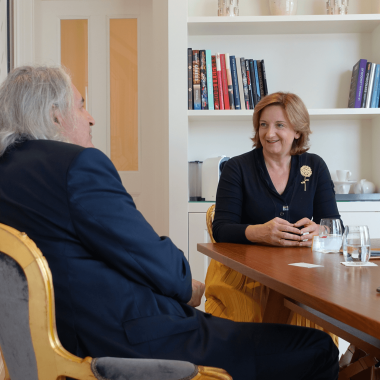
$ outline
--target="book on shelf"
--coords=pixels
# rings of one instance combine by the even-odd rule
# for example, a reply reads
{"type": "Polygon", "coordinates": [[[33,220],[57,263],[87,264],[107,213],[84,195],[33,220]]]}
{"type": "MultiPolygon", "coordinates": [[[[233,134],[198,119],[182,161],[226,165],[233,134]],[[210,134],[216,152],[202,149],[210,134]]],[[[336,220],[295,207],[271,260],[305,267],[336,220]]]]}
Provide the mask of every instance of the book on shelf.
{"type": "Polygon", "coordinates": [[[230,108],[229,96],[228,89],[228,82],[227,78],[226,65],[225,54],[220,54],[220,62],[221,66],[222,82],[223,90],[224,108],[225,110],[229,110],[230,108]]]}
{"type": "Polygon", "coordinates": [[[255,107],[259,100],[258,98],[257,89],[255,72],[254,67],[254,63],[253,59],[249,59],[249,65],[251,81],[251,84],[253,96],[253,108],[255,107]]]}
{"type": "Polygon", "coordinates": [[[228,94],[230,106],[230,109],[233,110],[235,109],[235,104],[234,99],[233,88],[231,71],[230,62],[230,56],[227,52],[225,55],[226,72],[227,78],[228,94]]]}
{"type": "Polygon", "coordinates": [[[208,104],[207,83],[207,75],[206,56],[206,52],[205,50],[201,50],[199,51],[200,63],[200,69],[201,81],[200,85],[201,89],[201,109],[204,110],[208,110],[208,104]]]}
{"type": "Polygon", "coordinates": [[[380,67],[378,64],[379,68],[379,77],[377,91],[375,100],[374,104],[374,107],[372,108],[379,108],[380,94],[380,67]]]}
{"type": "MultiPolygon", "coordinates": [[[[361,108],[362,98],[364,86],[365,74],[367,60],[361,58],[354,66],[352,72],[350,88],[348,106],[350,108],[361,108]]],[[[368,88],[368,93],[371,93],[372,86],[368,88]]],[[[369,97],[367,94],[367,102],[369,97]]],[[[369,82],[369,87],[371,84],[369,82]]],[[[371,74],[372,75],[372,69],[371,74]]]]}
{"type": "Polygon", "coordinates": [[[208,102],[208,109],[210,110],[214,110],[214,104],[213,83],[212,65],[211,56],[211,50],[206,50],[206,61],[207,81],[208,102]]]}
{"type": "Polygon", "coordinates": [[[231,55],[230,58],[231,75],[232,79],[233,93],[235,107],[236,111],[241,109],[240,96],[239,88],[237,71],[236,62],[235,56],[231,55]]]}
{"type": "Polygon", "coordinates": [[[218,52],[216,55],[217,79],[218,81],[219,99],[220,110],[224,110],[224,104],[223,85],[222,75],[221,66],[221,62],[220,55],[218,52]]]}
{"type": "MultiPolygon", "coordinates": [[[[254,109],[256,104],[265,96],[268,94],[268,89],[265,66],[264,60],[256,60],[239,57],[225,53],[218,53],[211,56],[211,50],[202,49],[196,50],[188,47],[188,109],[191,110],[247,110],[254,109]]],[[[368,87],[370,81],[368,78],[368,87]]],[[[369,95],[369,89],[367,91],[369,95]]]]}
{"type": "Polygon", "coordinates": [[[193,72],[192,67],[193,69],[193,63],[192,48],[188,48],[188,110],[193,110],[193,72]]]}
{"type": "Polygon", "coordinates": [[[216,56],[214,55],[211,56],[212,66],[212,78],[213,88],[214,104],[214,108],[215,110],[219,110],[220,109],[219,102],[219,95],[218,80],[217,71],[216,60],[216,56]]]}
{"type": "Polygon", "coordinates": [[[244,57],[241,57],[240,59],[240,63],[242,82],[243,89],[244,101],[245,109],[248,110],[250,109],[250,105],[248,89],[247,76],[246,66],[244,57]]]}
{"type": "Polygon", "coordinates": [[[375,74],[377,64],[376,63],[372,63],[371,73],[370,73],[368,86],[368,90],[366,102],[365,108],[370,108],[372,95],[373,86],[375,74]]]}
{"type": "Polygon", "coordinates": [[[260,87],[259,83],[259,79],[258,70],[257,61],[255,60],[253,60],[254,66],[255,77],[256,87],[258,103],[260,101],[262,96],[261,95],[260,87]]]}
{"type": "Polygon", "coordinates": [[[371,62],[367,62],[366,67],[365,75],[364,79],[364,83],[363,94],[362,99],[361,108],[365,108],[366,107],[366,103],[368,91],[369,80],[372,64],[371,62]]]}
{"type": "Polygon", "coordinates": [[[256,62],[257,62],[258,73],[259,81],[260,93],[262,99],[265,95],[264,84],[263,80],[262,65],[261,60],[257,60],[256,62]]]}
{"type": "Polygon", "coordinates": [[[193,100],[193,104],[194,110],[201,110],[201,101],[200,70],[199,51],[197,50],[193,50],[193,100]]]}
{"type": "Polygon", "coordinates": [[[236,58],[235,56],[235,61],[237,74],[238,84],[239,93],[240,101],[240,109],[246,109],[245,107],[244,92],[243,87],[242,70],[241,72],[240,58],[236,58]]]}
{"type": "Polygon", "coordinates": [[[249,99],[250,109],[254,109],[255,103],[254,104],[253,90],[252,86],[250,69],[249,60],[247,59],[245,60],[246,70],[247,83],[248,89],[249,99]]]}
{"type": "Polygon", "coordinates": [[[261,65],[263,77],[264,91],[265,96],[268,95],[268,89],[266,75],[265,65],[264,60],[261,60],[261,65]]]}
{"type": "Polygon", "coordinates": [[[370,108],[378,108],[378,96],[379,87],[380,65],[378,64],[376,64],[376,70],[375,70],[373,86],[371,99],[370,108]]]}

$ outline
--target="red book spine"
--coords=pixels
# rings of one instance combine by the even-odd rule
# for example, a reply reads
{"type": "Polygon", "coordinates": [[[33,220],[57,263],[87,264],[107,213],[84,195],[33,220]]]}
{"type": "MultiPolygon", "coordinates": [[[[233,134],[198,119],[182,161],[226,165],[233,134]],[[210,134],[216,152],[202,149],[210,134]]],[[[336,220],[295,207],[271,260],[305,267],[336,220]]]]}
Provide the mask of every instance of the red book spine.
{"type": "Polygon", "coordinates": [[[216,56],[211,56],[212,66],[212,74],[213,84],[214,104],[214,108],[215,110],[219,110],[220,109],[219,104],[219,100],[218,81],[217,75],[216,60],[216,56]]]}
{"type": "Polygon", "coordinates": [[[220,55],[221,54],[217,53],[216,58],[217,76],[218,85],[219,95],[219,100],[220,110],[224,110],[225,109],[224,105],[223,88],[222,81],[221,66],[220,59],[220,55]]]}
{"type": "Polygon", "coordinates": [[[223,94],[224,102],[224,108],[229,111],[230,107],[229,97],[228,88],[227,75],[225,61],[225,54],[220,54],[221,73],[222,75],[223,94]]]}

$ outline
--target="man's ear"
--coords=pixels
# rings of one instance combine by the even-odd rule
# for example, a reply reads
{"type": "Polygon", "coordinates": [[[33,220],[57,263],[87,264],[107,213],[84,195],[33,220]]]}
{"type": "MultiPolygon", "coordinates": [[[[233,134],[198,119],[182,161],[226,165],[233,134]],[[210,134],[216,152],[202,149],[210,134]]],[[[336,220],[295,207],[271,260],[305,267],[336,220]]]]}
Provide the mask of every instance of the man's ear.
{"type": "Polygon", "coordinates": [[[62,126],[62,123],[63,119],[59,111],[57,109],[54,113],[53,111],[53,121],[54,123],[62,126]]]}

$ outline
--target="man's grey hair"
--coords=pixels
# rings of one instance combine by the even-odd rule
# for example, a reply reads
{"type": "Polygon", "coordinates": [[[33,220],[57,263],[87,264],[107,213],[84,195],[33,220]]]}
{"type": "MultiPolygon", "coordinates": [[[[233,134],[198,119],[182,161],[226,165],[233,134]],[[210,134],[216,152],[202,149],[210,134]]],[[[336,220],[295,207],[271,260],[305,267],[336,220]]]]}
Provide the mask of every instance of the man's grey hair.
{"type": "Polygon", "coordinates": [[[61,128],[56,117],[57,113],[69,122],[72,117],[73,94],[70,77],[62,67],[35,66],[23,66],[15,69],[9,74],[0,87],[0,157],[4,154],[5,150],[19,139],[30,140],[44,139],[48,140],[65,141],[61,128]]]}

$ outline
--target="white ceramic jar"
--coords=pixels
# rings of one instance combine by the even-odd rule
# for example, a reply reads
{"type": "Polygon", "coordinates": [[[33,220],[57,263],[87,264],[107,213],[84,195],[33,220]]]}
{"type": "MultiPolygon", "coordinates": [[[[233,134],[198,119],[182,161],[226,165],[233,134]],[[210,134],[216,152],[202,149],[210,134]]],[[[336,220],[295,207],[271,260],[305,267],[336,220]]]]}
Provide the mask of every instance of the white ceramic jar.
{"type": "Polygon", "coordinates": [[[273,15],[295,15],[297,12],[297,8],[298,0],[269,0],[269,4],[270,12],[273,15]]]}
{"type": "Polygon", "coordinates": [[[326,3],[326,13],[332,15],[341,15],[348,14],[349,0],[327,0],[326,3]]]}
{"type": "Polygon", "coordinates": [[[361,179],[354,187],[354,193],[357,194],[361,194],[361,193],[365,194],[369,194],[374,193],[375,189],[375,187],[374,183],[371,182],[366,180],[367,179],[361,179]]]}
{"type": "Polygon", "coordinates": [[[239,0],[218,0],[218,16],[231,16],[229,17],[239,16],[239,0]]]}

